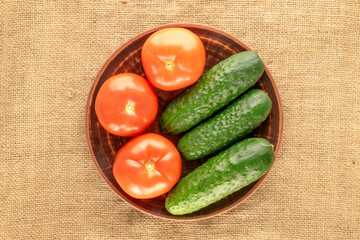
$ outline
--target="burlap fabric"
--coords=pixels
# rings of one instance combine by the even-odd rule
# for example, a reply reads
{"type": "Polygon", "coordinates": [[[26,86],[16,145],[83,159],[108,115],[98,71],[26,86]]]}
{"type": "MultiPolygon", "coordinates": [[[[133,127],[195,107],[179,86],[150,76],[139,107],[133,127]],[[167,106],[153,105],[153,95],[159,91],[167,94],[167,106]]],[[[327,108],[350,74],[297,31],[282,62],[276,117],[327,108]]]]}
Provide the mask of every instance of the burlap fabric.
{"type": "Polygon", "coordinates": [[[0,4],[1,12],[1,54],[0,137],[1,145],[0,192],[0,239],[261,239],[360,239],[360,67],[360,4],[359,0],[297,1],[192,1],[188,0],[180,1],[28,1],[2,0],[0,4]],[[268,178],[247,201],[227,213],[210,219],[193,222],[174,222],[149,216],[127,205],[109,188],[96,171],[87,149],[84,130],[84,110],[90,86],[102,64],[123,43],[140,32],[160,25],[181,22],[205,24],[228,32],[246,43],[260,54],[272,73],[278,85],[284,108],[285,125],[283,143],[278,159],[268,178]]]}

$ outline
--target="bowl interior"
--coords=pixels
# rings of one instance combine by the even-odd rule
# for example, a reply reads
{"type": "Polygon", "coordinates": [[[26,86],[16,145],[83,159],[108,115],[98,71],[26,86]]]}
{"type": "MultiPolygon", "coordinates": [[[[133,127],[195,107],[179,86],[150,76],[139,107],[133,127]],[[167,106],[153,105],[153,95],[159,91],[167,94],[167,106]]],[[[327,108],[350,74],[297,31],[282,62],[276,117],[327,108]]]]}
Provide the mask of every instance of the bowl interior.
{"type": "MultiPolygon", "coordinates": [[[[135,199],[126,194],[118,185],[112,173],[112,166],[116,155],[118,151],[130,138],[116,136],[109,133],[103,129],[99,123],[95,113],[94,106],[96,96],[102,84],[110,77],[116,74],[127,72],[135,73],[145,77],[141,61],[141,52],[142,46],[146,39],[154,32],[160,29],[168,26],[164,26],[146,32],[132,39],[117,50],[106,62],[98,74],[91,88],[86,108],[86,129],[87,141],[91,156],[100,174],[113,190],[124,200],[133,206],[147,213],[165,218],[189,220],[210,217],[232,208],[249,196],[260,184],[263,181],[267,174],[257,181],[219,201],[209,206],[194,213],[182,216],[174,216],[167,212],[164,205],[165,195],[152,199],[145,200],[135,199]]],[[[183,27],[189,29],[200,37],[204,44],[206,51],[206,64],[204,72],[208,70],[219,62],[238,52],[245,51],[250,49],[238,40],[223,32],[209,27],[194,25],[181,24],[169,26],[183,27]]],[[[267,92],[273,103],[273,107],[269,117],[262,125],[255,130],[249,136],[263,137],[267,139],[274,145],[275,157],[278,155],[282,134],[282,113],[281,104],[277,88],[266,66],[265,71],[259,82],[253,87],[261,89],[267,92]]],[[[169,139],[176,145],[181,135],[169,135],[161,132],[159,126],[159,119],[163,109],[169,101],[178,95],[182,90],[168,92],[155,89],[159,99],[159,111],[156,120],[146,131],[162,135],[169,139]]],[[[206,158],[194,161],[182,160],[182,177],[187,174],[207,160],[206,158]]]]}

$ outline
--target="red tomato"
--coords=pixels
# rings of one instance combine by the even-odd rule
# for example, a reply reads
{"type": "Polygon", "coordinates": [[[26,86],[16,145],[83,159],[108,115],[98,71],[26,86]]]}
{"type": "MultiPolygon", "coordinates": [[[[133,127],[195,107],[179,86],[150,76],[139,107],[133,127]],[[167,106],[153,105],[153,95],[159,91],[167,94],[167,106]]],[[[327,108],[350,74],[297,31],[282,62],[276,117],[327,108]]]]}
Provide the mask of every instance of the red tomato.
{"type": "Polygon", "coordinates": [[[181,28],[166,28],[153,33],[145,42],[142,49],[142,64],[148,80],[150,81],[153,86],[162,90],[170,91],[186,87],[196,82],[200,77],[202,75],[205,64],[205,49],[203,44],[199,37],[187,29],[181,28]]]}
{"type": "Polygon", "coordinates": [[[145,79],[138,75],[131,73],[123,73],[113,76],[105,81],[98,93],[95,102],[95,112],[102,127],[109,132],[115,135],[131,137],[139,134],[146,130],[153,122],[156,117],[158,109],[158,99],[151,85],[145,79]]]}
{"type": "Polygon", "coordinates": [[[135,198],[144,199],[153,198],[166,193],[178,182],[181,174],[181,158],[179,153],[175,146],[166,138],[154,133],[147,133],[132,139],[121,148],[117,154],[113,167],[113,173],[116,180],[122,189],[129,195],[135,198]]]}

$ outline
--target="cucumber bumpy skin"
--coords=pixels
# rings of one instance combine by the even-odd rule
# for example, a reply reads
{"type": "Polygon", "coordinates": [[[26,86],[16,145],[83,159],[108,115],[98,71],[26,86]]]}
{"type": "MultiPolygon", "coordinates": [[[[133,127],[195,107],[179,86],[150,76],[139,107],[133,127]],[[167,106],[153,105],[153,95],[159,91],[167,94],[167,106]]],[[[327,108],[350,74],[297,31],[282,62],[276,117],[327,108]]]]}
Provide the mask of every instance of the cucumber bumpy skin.
{"type": "Polygon", "coordinates": [[[274,161],[273,145],[265,139],[261,138],[249,138],[235,144],[212,158],[180,180],[178,183],[168,194],[165,201],[165,206],[169,213],[176,215],[182,215],[194,212],[211,204],[244,187],[257,180],[269,170],[274,161]]]}
{"type": "Polygon", "coordinates": [[[210,116],[216,111],[226,105],[241,94],[256,84],[262,75],[264,70],[264,64],[257,53],[252,51],[245,51],[233,55],[217,64],[203,75],[196,84],[186,90],[168,104],[162,114],[160,121],[160,127],[163,132],[171,134],[178,134],[188,130],[210,116]]]}
{"type": "Polygon", "coordinates": [[[210,119],[194,128],[183,136],[178,142],[177,147],[183,157],[189,160],[193,160],[201,158],[218,151],[228,146],[242,138],[259,126],[268,116],[272,107],[272,102],[268,95],[263,91],[258,89],[254,89],[249,91],[238,99],[233,103],[222,111],[210,119]]]}

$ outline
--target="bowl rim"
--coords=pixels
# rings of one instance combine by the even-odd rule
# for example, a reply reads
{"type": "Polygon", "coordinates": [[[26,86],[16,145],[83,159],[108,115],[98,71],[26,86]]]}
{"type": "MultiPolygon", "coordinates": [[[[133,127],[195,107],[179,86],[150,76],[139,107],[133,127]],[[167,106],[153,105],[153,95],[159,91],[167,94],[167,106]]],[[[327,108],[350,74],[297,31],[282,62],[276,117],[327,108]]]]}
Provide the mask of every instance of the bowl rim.
{"type": "Polygon", "coordinates": [[[193,221],[202,220],[214,217],[229,211],[237,206],[253,194],[259,187],[268,175],[278,157],[282,143],[284,123],[284,118],[283,107],[278,88],[274,79],[265,63],[264,64],[264,70],[268,76],[274,88],[275,95],[279,106],[279,135],[277,141],[278,148],[274,153],[274,161],[269,169],[244,196],[227,206],[211,213],[205,216],[170,216],[164,216],[157,212],[151,213],[145,208],[135,205],[129,200],[123,197],[117,189],[108,180],[98,163],[91,146],[89,126],[89,122],[90,114],[89,115],[90,104],[94,94],[95,88],[97,85],[101,76],[111,61],[123,50],[135,40],[140,38],[152,32],[158,31],[158,30],[171,27],[188,28],[196,28],[213,31],[225,36],[235,42],[248,51],[253,51],[251,48],[241,41],[229,34],[221,30],[203,24],[183,23],[176,23],[174,24],[168,24],[159,26],[142,32],[131,38],[114,51],[107,59],[98,72],[91,85],[85,108],[85,130],[87,146],[92,160],[96,168],[98,173],[107,184],[122,200],[132,207],[148,215],[159,218],[176,221],[193,221]]]}

